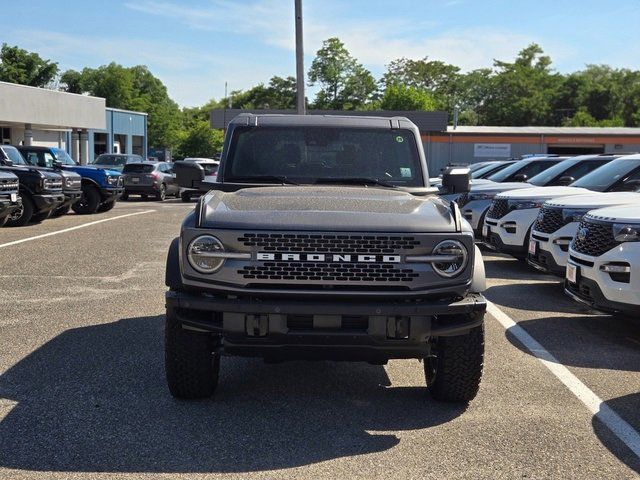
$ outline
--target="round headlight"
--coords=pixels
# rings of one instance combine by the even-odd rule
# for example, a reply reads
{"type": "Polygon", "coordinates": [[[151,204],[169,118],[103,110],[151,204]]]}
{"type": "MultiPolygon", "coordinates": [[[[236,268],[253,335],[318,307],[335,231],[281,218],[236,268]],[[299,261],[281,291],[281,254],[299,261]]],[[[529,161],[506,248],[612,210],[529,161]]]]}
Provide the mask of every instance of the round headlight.
{"type": "Polygon", "coordinates": [[[451,257],[451,258],[441,262],[433,262],[432,266],[436,273],[443,277],[449,278],[454,277],[463,271],[467,264],[468,258],[467,248],[461,242],[454,240],[446,240],[439,243],[433,250],[432,255],[439,255],[451,257]]]}
{"type": "Polygon", "coordinates": [[[197,271],[201,273],[208,274],[213,273],[223,266],[225,259],[214,254],[224,252],[224,245],[216,238],[209,235],[204,235],[196,238],[190,243],[187,253],[190,265],[197,271]]]}

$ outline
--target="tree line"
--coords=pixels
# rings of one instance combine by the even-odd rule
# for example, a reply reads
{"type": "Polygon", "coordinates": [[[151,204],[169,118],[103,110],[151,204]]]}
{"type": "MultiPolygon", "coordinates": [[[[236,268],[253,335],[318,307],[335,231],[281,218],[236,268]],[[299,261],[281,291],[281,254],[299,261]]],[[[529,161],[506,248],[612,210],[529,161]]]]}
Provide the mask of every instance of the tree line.
{"type": "MultiPolygon", "coordinates": [[[[439,60],[399,58],[390,62],[384,74],[378,79],[355,58],[338,38],[329,38],[323,42],[310,66],[307,77],[309,86],[315,87],[315,97],[307,102],[310,109],[355,110],[445,110],[451,115],[457,108],[459,125],[538,126],[640,126],[640,71],[601,65],[588,65],[579,71],[562,75],[553,68],[551,58],[535,43],[521,50],[513,61],[494,60],[492,67],[463,72],[459,67],[439,60]]],[[[108,107],[143,111],[149,114],[149,145],[173,148],[177,156],[210,156],[222,147],[222,133],[210,129],[208,122],[210,109],[228,107],[250,109],[295,109],[296,83],[294,77],[273,76],[266,85],[261,83],[249,89],[232,91],[227,98],[213,99],[201,106],[180,108],[170,97],[164,84],[144,66],[125,67],[116,63],[90,68],[60,72],[57,63],[17,47],[3,44],[0,54],[0,80],[104,97],[108,107]]]]}

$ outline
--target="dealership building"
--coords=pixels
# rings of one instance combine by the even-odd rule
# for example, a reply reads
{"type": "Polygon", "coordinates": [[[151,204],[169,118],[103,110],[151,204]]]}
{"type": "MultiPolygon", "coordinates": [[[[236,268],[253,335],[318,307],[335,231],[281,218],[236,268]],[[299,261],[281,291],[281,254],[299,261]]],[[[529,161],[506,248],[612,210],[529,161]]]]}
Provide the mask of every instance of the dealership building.
{"type": "MultiPolygon", "coordinates": [[[[536,127],[448,126],[448,116],[446,112],[438,111],[427,112],[419,111],[370,111],[366,112],[346,111],[312,111],[307,112],[314,115],[403,116],[408,118],[416,124],[420,131],[430,171],[435,174],[449,163],[471,163],[495,159],[505,159],[530,154],[560,154],[567,155],[634,152],[640,152],[640,128],[545,127],[536,127]]],[[[216,109],[211,111],[210,122],[212,128],[225,129],[231,119],[241,113],[296,113],[288,110],[264,110],[216,109]]]]}
{"type": "Polygon", "coordinates": [[[107,108],[103,98],[74,94],[4,82],[0,82],[0,141],[4,144],[49,146],[63,148],[77,161],[83,164],[89,163],[100,153],[135,153],[147,157],[147,113],[107,108]]]}

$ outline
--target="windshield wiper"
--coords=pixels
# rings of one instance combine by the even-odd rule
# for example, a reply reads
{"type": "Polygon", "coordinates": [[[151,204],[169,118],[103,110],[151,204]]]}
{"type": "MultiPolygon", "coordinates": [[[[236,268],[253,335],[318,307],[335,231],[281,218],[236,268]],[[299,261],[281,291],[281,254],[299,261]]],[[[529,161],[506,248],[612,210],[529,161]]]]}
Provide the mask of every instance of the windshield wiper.
{"type": "Polygon", "coordinates": [[[360,184],[367,185],[369,184],[382,186],[392,188],[397,188],[397,186],[379,179],[374,178],[362,177],[346,177],[342,178],[319,178],[313,183],[318,184],[327,184],[331,183],[342,184],[360,184]]]}
{"type": "Polygon", "coordinates": [[[231,183],[237,181],[247,181],[259,183],[262,182],[278,182],[284,184],[299,185],[299,183],[289,179],[285,176],[271,175],[262,175],[258,176],[238,176],[227,179],[226,181],[231,183]]]}

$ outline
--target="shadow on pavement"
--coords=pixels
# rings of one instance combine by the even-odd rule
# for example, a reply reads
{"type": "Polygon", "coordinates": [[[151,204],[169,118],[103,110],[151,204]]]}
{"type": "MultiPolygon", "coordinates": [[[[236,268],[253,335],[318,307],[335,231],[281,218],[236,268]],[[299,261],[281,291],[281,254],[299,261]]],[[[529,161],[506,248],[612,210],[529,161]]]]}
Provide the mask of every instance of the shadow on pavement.
{"type": "Polygon", "coordinates": [[[560,283],[550,282],[548,283],[514,283],[489,286],[485,293],[487,298],[498,305],[521,310],[526,310],[535,312],[546,311],[584,315],[589,311],[586,307],[574,301],[564,294],[564,286],[560,283]]]}
{"type": "Polygon", "coordinates": [[[562,278],[551,275],[547,275],[531,267],[524,261],[516,259],[506,254],[490,253],[483,253],[483,257],[485,265],[487,279],[501,279],[524,280],[528,280],[556,282],[560,283],[562,278]]]}
{"type": "Polygon", "coordinates": [[[341,457],[384,451],[400,443],[397,435],[368,433],[372,431],[391,431],[426,428],[448,422],[463,413],[464,408],[432,402],[421,387],[392,387],[383,367],[359,363],[301,362],[267,365],[256,359],[223,358],[219,389],[213,401],[181,402],[170,397],[165,384],[162,355],[163,316],[126,319],[113,323],[68,330],[26,357],[0,377],[0,395],[17,403],[0,423],[0,467],[41,471],[151,472],[241,472],[294,467],[341,457]]]}
{"type": "MultiPolygon", "coordinates": [[[[616,437],[610,431],[595,415],[592,422],[594,431],[601,442],[621,461],[636,472],[640,474],[640,459],[626,446],[616,437]]],[[[635,393],[603,402],[629,423],[636,431],[640,431],[640,422],[636,421],[635,424],[628,419],[638,418],[638,407],[640,404],[640,393],[635,393]]]]}

